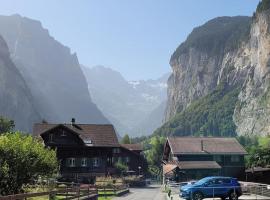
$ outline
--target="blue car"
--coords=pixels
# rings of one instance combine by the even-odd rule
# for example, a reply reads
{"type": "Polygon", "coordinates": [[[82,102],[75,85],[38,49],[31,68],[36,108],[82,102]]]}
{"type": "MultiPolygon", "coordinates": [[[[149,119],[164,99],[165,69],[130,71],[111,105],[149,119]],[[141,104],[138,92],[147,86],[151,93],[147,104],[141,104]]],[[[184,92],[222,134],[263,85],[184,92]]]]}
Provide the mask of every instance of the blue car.
{"type": "Polygon", "coordinates": [[[207,177],[198,181],[193,184],[183,185],[185,186],[180,187],[180,197],[187,200],[201,200],[205,198],[217,197],[222,199],[223,200],[227,199],[228,198],[231,200],[238,200],[238,197],[242,195],[242,191],[239,183],[236,178],[226,177],[207,177]]]}

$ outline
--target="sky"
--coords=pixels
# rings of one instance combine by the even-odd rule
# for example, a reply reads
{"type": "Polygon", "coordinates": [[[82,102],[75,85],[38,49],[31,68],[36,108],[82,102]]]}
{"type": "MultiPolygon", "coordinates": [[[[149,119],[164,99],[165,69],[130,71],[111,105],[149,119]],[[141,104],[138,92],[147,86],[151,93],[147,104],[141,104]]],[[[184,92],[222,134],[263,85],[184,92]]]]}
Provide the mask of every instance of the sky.
{"type": "Polygon", "coordinates": [[[112,68],[118,71],[128,80],[155,79],[167,72],[171,71],[169,63],[170,57],[179,44],[184,41],[193,28],[200,25],[213,18],[220,16],[229,16],[244,15],[251,16],[255,10],[259,0],[4,0],[0,0],[0,15],[6,15],[17,14],[41,21],[44,28],[48,29],[51,36],[66,46],[70,47],[71,51],[76,53],[80,63],[89,67],[100,65],[112,68]]]}

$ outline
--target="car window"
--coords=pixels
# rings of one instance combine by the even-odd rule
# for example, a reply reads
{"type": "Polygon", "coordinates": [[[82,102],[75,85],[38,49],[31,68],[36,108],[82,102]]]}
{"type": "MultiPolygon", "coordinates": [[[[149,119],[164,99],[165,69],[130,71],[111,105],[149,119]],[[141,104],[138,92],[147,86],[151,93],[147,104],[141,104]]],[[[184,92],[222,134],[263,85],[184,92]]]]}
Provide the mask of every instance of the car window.
{"type": "Polygon", "coordinates": [[[227,184],[231,183],[231,179],[227,178],[225,179],[223,179],[223,183],[226,184],[227,184]]]}

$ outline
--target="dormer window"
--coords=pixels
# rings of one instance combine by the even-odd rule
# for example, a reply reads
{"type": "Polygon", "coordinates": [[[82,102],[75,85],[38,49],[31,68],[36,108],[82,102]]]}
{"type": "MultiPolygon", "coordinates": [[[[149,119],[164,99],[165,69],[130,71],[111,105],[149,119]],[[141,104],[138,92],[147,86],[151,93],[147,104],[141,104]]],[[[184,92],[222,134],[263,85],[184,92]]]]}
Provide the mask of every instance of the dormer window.
{"type": "Polygon", "coordinates": [[[92,144],[92,140],[88,139],[86,141],[85,139],[85,144],[92,144]]]}

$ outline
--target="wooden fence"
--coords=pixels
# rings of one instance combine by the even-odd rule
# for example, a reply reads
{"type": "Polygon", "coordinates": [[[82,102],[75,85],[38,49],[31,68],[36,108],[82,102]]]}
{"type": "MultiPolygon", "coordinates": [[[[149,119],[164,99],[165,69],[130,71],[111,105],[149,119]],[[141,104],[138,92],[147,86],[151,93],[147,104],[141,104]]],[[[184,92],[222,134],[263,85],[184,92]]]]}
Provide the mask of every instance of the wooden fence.
{"type": "Polygon", "coordinates": [[[44,196],[48,196],[48,199],[52,199],[56,196],[59,196],[63,198],[61,199],[70,200],[76,199],[79,200],[97,200],[98,198],[98,192],[96,187],[91,185],[86,185],[88,186],[70,187],[60,188],[56,190],[53,190],[45,192],[25,193],[12,195],[4,196],[0,196],[0,200],[17,200],[30,198],[44,196]]]}

